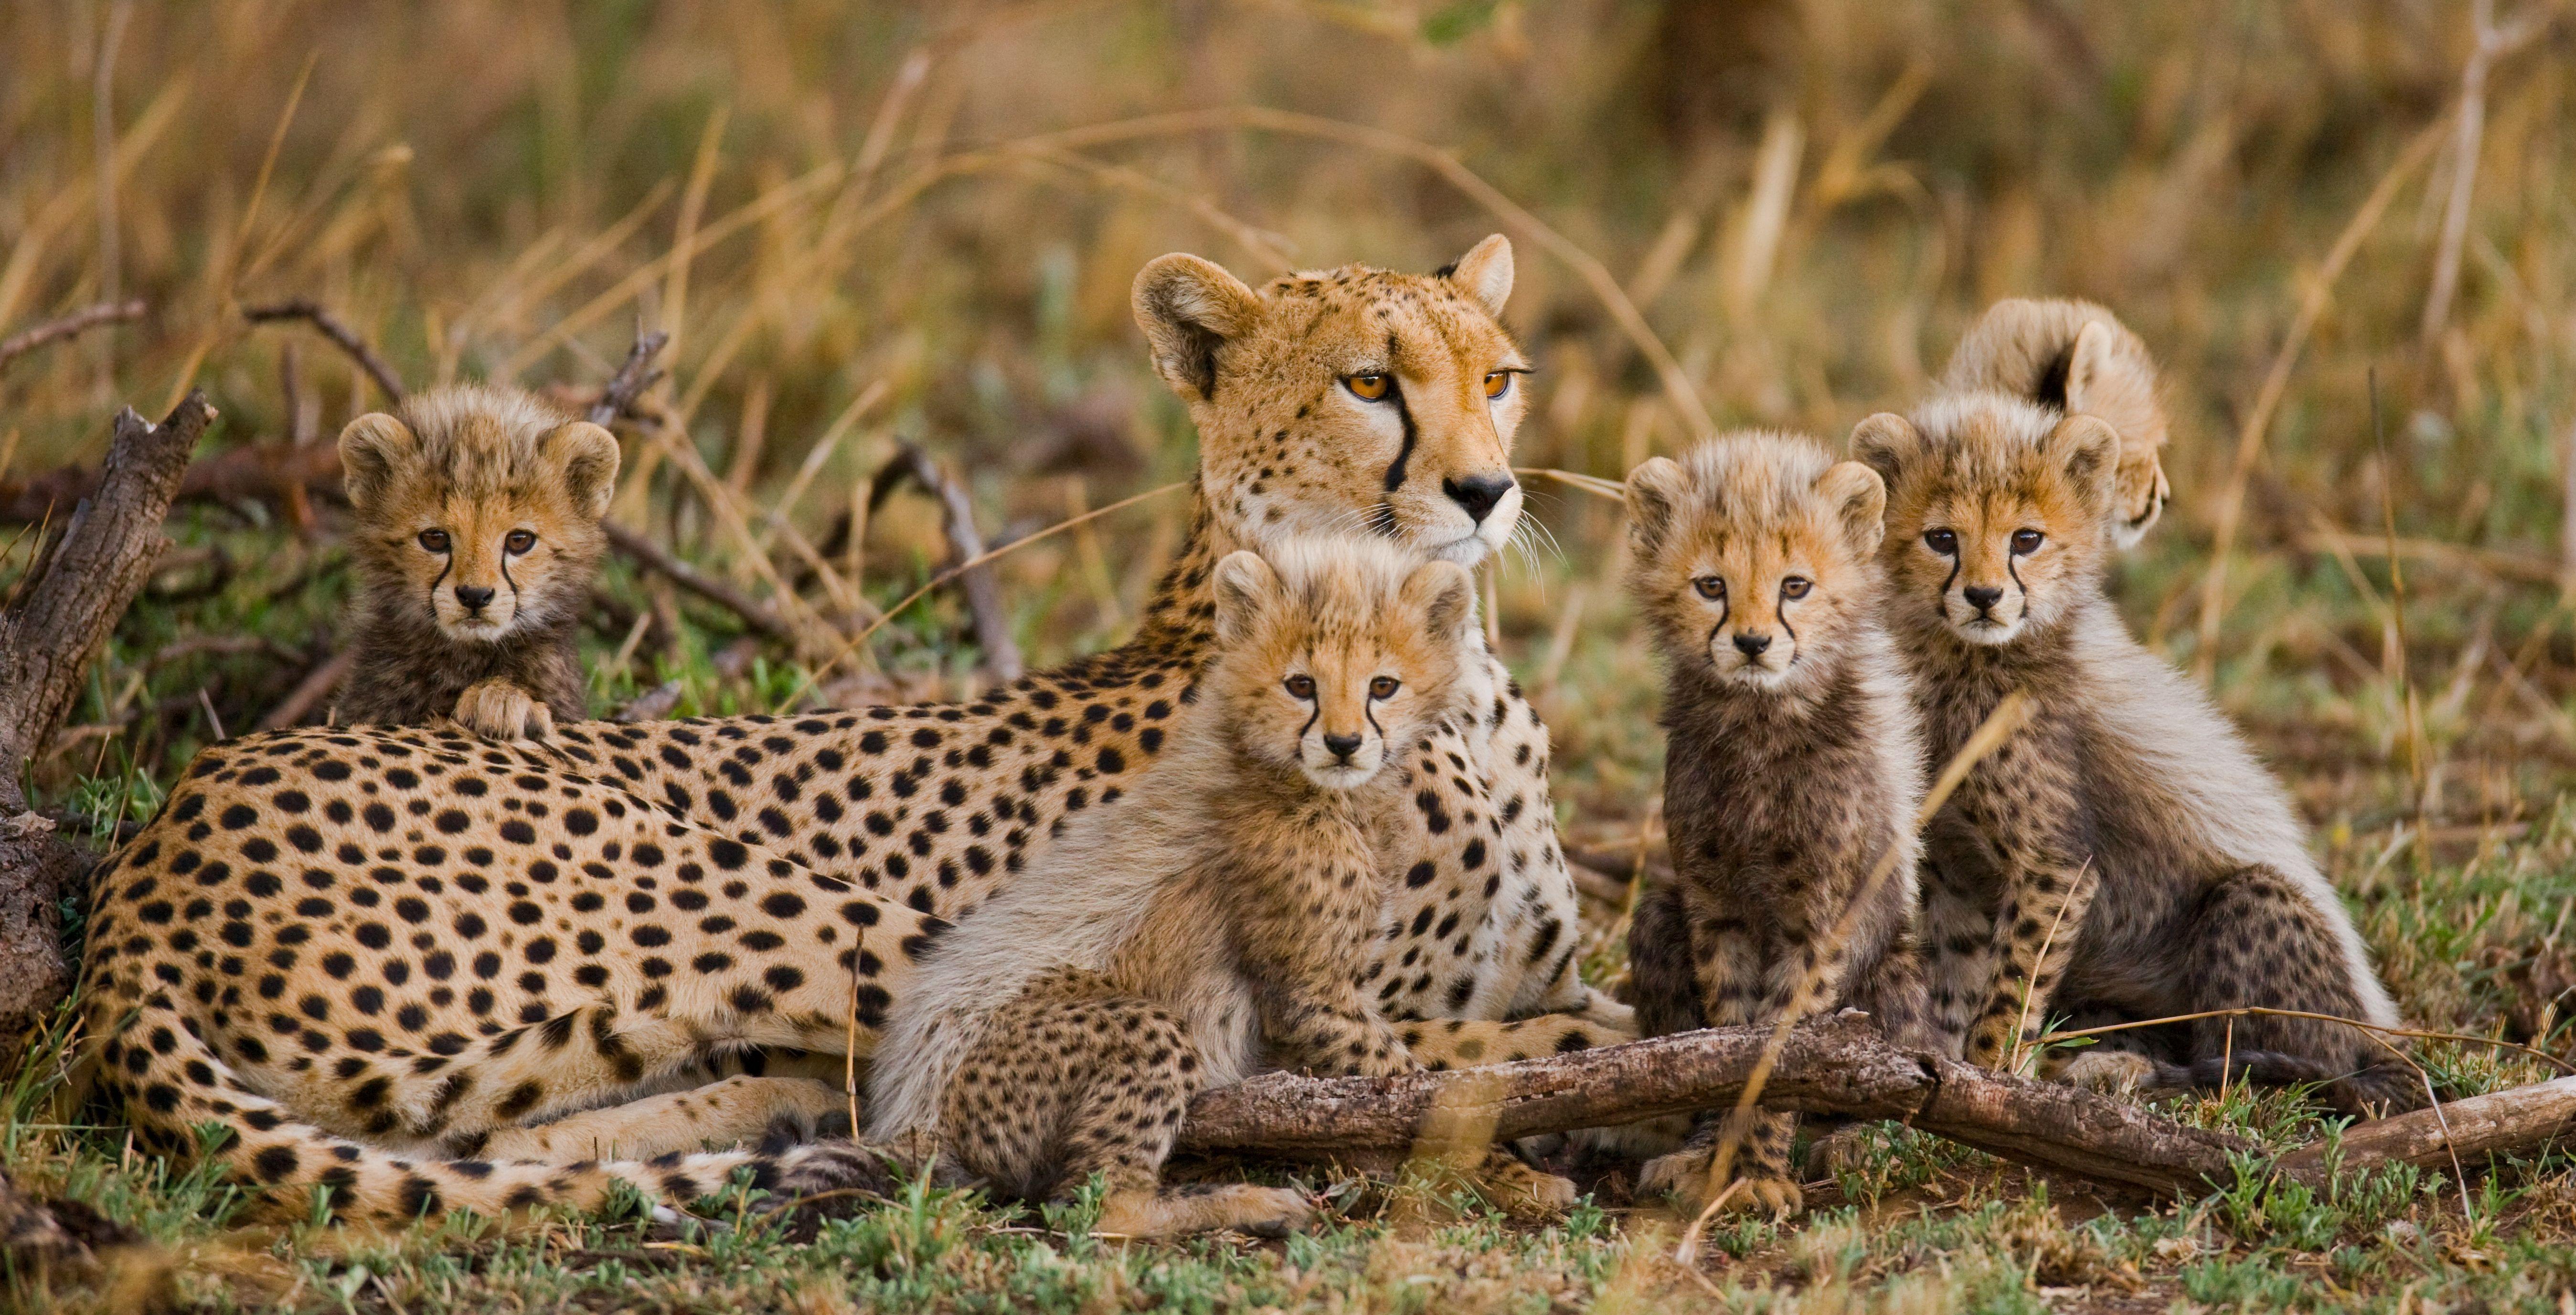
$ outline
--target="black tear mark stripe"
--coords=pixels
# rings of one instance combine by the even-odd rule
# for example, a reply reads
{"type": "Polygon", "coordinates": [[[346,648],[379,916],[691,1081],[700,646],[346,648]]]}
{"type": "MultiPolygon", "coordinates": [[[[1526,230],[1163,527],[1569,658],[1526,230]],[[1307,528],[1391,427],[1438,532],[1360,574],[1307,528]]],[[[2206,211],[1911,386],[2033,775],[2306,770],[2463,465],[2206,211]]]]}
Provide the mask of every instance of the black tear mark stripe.
{"type": "Polygon", "coordinates": [[[1782,631],[1790,639],[1793,650],[1798,642],[1798,637],[1786,616],[1786,597],[1783,595],[1775,599],[1775,617],[1782,631]]]}
{"type": "Polygon", "coordinates": [[[453,569],[455,562],[452,547],[450,552],[442,555],[444,559],[441,571],[431,582],[427,589],[428,604],[434,618],[437,613],[436,599],[439,586],[453,569]]]}
{"type": "Polygon", "coordinates": [[[1388,397],[1396,409],[1402,428],[1402,442],[1398,453],[1387,469],[1383,488],[1390,493],[1396,491],[1405,481],[1408,462],[1418,440],[1418,432],[1399,380],[1393,372],[1392,361],[1398,349],[1397,339],[1390,333],[1388,340],[1390,368],[1387,378],[1389,389],[1388,397]]]}
{"type": "Polygon", "coordinates": [[[512,592],[515,612],[516,604],[521,592],[510,569],[510,556],[505,535],[500,556],[500,567],[506,583],[508,583],[512,592]]]}
{"type": "Polygon", "coordinates": [[[2020,589],[2023,606],[2021,619],[2026,621],[2030,604],[2029,589],[2018,574],[2017,555],[2011,552],[2008,546],[2007,559],[2007,569],[2016,586],[2020,589]]]}

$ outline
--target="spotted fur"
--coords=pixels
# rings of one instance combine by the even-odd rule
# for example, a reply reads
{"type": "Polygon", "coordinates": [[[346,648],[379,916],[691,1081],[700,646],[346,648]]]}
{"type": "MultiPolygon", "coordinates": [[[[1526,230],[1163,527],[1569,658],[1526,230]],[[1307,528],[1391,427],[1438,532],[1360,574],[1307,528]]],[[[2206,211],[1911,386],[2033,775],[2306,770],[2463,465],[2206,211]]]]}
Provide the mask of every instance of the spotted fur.
{"type": "MultiPolygon", "coordinates": [[[[1139,276],[1136,307],[1161,367],[1200,425],[1202,463],[1188,537],[1129,643],[962,703],[657,723],[559,725],[547,740],[502,746],[437,728],[349,727],[246,737],[201,754],[155,820],[104,872],[94,895],[84,1005],[102,1089],[152,1150],[186,1156],[199,1123],[229,1125],[225,1164],[294,1212],[319,1182],[351,1213],[403,1217],[429,1206],[594,1201],[620,1175],[669,1200],[746,1161],[717,1159],[672,1171],[568,1165],[528,1149],[545,1120],[581,1114],[581,1139],[631,1157],[737,1143],[824,1104],[790,1052],[822,1053],[836,1081],[852,1020],[865,1052],[937,932],[1007,889],[1069,824],[1121,806],[1133,779],[1162,753],[1216,646],[1211,571],[1228,552],[1311,530],[1376,536],[1419,559],[1473,560],[1506,540],[1518,503],[1505,452],[1520,415],[1518,376],[1487,398],[1485,377],[1520,361],[1493,316],[1509,284],[1509,248],[1496,237],[1440,277],[1353,268],[1283,278],[1256,294],[1203,260],[1166,256],[1139,276]],[[680,1126],[647,1100],[701,1084],[729,1053],[754,1066],[721,1125],[680,1126]],[[1388,372],[1403,408],[1357,396],[1348,381],[1369,368],[1388,372]],[[499,1144],[524,1161],[488,1169],[446,1164],[499,1144]]],[[[1574,1045],[1626,1035],[1630,1020],[1574,976],[1575,908],[1547,797],[1547,733],[1496,660],[1480,652],[1459,676],[1461,709],[1431,724],[1397,773],[1399,802],[1368,821],[1386,896],[1360,982],[1375,1009],[1393,1020],[1533,1018],[1531,1044],[1574,1045]]],[[[1421,1040],[1434,1063],[1445,1059],[1436,1022],[1421,1040]]]]}

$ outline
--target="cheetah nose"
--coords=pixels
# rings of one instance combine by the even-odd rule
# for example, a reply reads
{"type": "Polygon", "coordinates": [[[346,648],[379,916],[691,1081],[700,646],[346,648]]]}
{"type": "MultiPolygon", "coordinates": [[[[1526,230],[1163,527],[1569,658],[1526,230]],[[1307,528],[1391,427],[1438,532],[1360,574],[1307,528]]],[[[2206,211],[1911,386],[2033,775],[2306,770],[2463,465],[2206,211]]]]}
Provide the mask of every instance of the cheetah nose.
{"type": "Polygon", "coordinates": [[[1358,751],[1362,744],[1362,736],[1358,734],[1338,735],[1328,733],[1322,737],[1325,747],[1340,760],[1347,762],[1358,751]]]}
{"type": "Polygon", "coordinates": [[[1472,477],[1466,480],[1443,479],[1443,492],[1463,508],[1475,522],[1481,523],[1505,495],[1516,486],[1508,472],[1472,477]]]}
{"type": "Polygon", "coordinates": [[[1732,639],[1734,647],[1748,657],[1756,657],[1766,651],[1771,642],[1771,636],[1738,633],[1732,639]]]}
{"type": "Polygon", "coordinates": [[[488,586],[477,586],[457,585],[453,591],[457,601],[470,611],[478,611],[490,603],[495,595],[495,588],[488,586]]]}
{"type": "Polygon", "coordinates": [[[2003,594],[2002,588],[1998,586],[1972,586],[1962,589],[1963,597],[1981,614],[1990,613],[1994,606],[2001,601],[2003,594]]]}

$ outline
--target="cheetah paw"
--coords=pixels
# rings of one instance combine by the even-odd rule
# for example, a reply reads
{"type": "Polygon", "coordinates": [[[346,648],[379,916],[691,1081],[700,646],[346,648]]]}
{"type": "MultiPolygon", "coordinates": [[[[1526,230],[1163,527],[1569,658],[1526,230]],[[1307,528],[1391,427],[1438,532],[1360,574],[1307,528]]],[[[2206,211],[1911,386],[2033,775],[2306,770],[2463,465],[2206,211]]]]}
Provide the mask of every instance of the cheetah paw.
{"type": "Polygon", "coordinates": [[[1847,1172],[1858,1173],[1867,1169],[1875,1140],[1875,1129],[1867,1125],[1855,1124],[1838,1129],[1816,1140],[1809,1146],[1803,1164],[1808,1178],[1836,1177],[1847,1172]]]}
{"type": "Polygon", "coordinates": [[[2106,1094],[2129,1095],[2149,1084],[2155,1073],[2155,1061],[2134,1052],[2096,1049],[2087,1050],[2065,1063],[2052,1077],[2054,1081],[2106,1094]]]}
{"type": "Polygon", "coordinates": [[[462,726],[488,738],[505,741],[548,738],[553,730],[550,708],[508,680],[494,678],[472,684],[460,696],[452,717],[462,726]]]}
{"type": "Polygon", "coordinates": [[[1772,1175],[1741,1175],[1722,1189],[1714,1186],[1711,1170],[1712,1150],[1694,1147],[1650,1161],[1640,1173],[1638,1193],[1641,1197],[1667,1193],[1683,1212],[1695,1216],[1707,1210],[1712,1199],[1720,1200],[1719,1212],[1735,1214],[1768,1214],[1776,1218],[1797,1214],[1803,1207],[1803,1194],[1796,1181],[1772,1175]]]}
{"type": "Polygon", "coordinates": [[[1528,1219],[1552,1219],[1573,1206],[1579,1196],[1575,1185],[1569,1179],[1532,1168],[1507,1154],[1498,1154],[1484,1166],[1482,1175],[1498,1204],[1512,1217],[1528,1219]]]}

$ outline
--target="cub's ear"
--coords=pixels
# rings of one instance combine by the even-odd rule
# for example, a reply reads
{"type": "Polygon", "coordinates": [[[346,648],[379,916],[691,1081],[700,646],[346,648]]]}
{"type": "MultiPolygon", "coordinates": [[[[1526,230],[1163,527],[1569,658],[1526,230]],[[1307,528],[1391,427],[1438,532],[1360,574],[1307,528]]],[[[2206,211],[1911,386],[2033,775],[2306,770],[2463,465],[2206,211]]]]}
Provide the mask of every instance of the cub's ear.
{"type": "Polygon", "coordinates": [[[410,429],[393,415],[377,412],[363,415],[349,422],[339,437],[338,446],[344,471],[344,490],[351,504],[362,511],[374,505],[390,488],[399,473],[410,465],[417,454],[417,439],[410,429]]]}
{"type": "Polygon", "coordinates": [[[1885,485],[1879,473],[1861,461],[1844,461],[1835,465],[1818,478],[1817,491],[1836,511],[1848,546],[1855,556],[1865,558],[1875,552],[1884,537],[1885,485]]]}
{"type": "Polygon", "coordinates": [[[2059,465],[2090,507],[2107,518],[2113,507],[2120,450],[2120,435],[2106,422],[2094,416],[2078,414],[2065,417],[2050,433],[2042,449],[2059,465]]]}
{"type": "Polygon", "coordinates": [[[561,471],[570,500],[585,518],[596,520],[605,515],[611,500],[621,459],[618,444],[607,429],[586,421],[572,421],[551,432],[544,441],[544,450],[561,471]]]}
{"type": "Polygon", "coordinates": [[[1238,550],[1227,555],[1216,567],[1213,578],[1218,641],[1229,646],[1248,641],[1261,614],[1280,587],[1277,576],[1268,563],[1253,551],[1238,550]]]}
{"type": "Polygon", "coordinates": [[[1414,569],[1402,588],[1401,599],[1407,606],[1420,610],[1431,638],[1442,644],[1455,644],[1465,637],[1474,615],[1475,585],[1465,568],[1444,560],[1432,560],[1414,569]]]}
{"type": "Polygon", "coordinates": [[[1138,275],[1131,290],[1132,313],[1148,339],[1155,368],[1173,390],[1187,400],[1212,398],[1215,382],[1215,356],[1220,347],[1250,330],[1257,323],[1262,304],[1254,291],[1218,265],[1194,255],[1174,253],[1150,261],[1138,275]]]}
{"type": "Polygon", "coordinates": [[[2097,396],[2107,375],[2123,368],[2113,357],[2117,347],[2117,335],[2110,325],[2096,319],[2085,321],[2068,350],[2062,410],[2071,413],[2101,413],[2101,398],[2097,396]]]}
{"type": "Polygon", "coordinates": [[[1903,470],[1921,450],[1922,439],[1919,431],[1904,416],[1883,412],[1868,417],[1855,426],[1851,439],[1852,456],[1878,473],[1885,485],[1892,486],[1903,470]]]}
{"type": "Polygon", "coordinates": [[[1443,276],[1469,294],[1490,316],[1499,317],[1509,297],[1514,281],[1514,259],[1510,243],[1504,235],[1496,233],[1485,238],[1443,271],[1443,276]]]}
{"type": "Polygon", "coordinates": [[[1676,461],[1663,457],[1653,457],[1631,470],[1624,487],[1631,542],[1639,557],[1650,555],[1661,545],[1682,502],[1687,486],[1687,475],[1676,461]]]}

